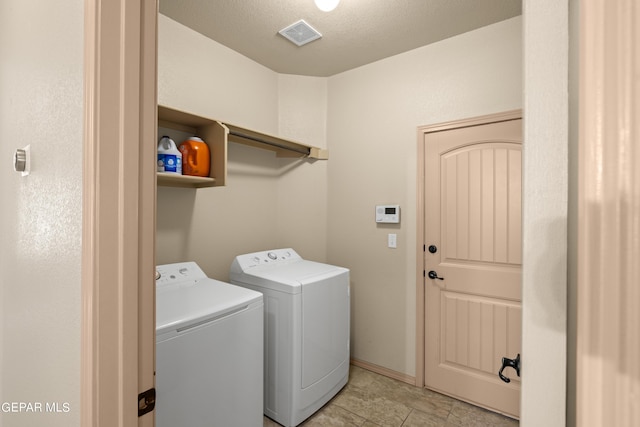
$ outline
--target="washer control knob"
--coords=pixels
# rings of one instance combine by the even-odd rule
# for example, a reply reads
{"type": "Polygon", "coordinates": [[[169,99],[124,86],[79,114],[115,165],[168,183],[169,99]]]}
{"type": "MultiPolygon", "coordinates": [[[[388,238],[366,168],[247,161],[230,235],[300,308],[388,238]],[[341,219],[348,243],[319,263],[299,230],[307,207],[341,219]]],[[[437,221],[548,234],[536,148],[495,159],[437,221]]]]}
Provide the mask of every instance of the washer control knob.
{"type": "Polygon", "coordinates": [[[277,254],[273,252],[268,252],[267,256],[271,259],[274,260],[278,259],[277,258],[277,254]]]}

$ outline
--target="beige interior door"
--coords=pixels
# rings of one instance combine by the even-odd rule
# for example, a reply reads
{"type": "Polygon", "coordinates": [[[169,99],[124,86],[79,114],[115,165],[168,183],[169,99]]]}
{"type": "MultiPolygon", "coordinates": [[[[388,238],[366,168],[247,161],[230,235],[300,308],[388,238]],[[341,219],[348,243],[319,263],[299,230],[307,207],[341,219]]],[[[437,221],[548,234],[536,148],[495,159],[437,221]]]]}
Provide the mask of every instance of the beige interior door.
{"type": "Polygon", "coordinates": [[[522,225],[521,202],[521,158],[522,122],[518,119],[424,133],[425,171],[424,195],[425,337],[425,386],[432,389],[514,417],[519,417],[520,395],[520,380],[511,368],[504,373],[513,380],[508,384],[498,378],[502,357],[515,358],[521,347],[521,229],[522,225]],[[438,278],[429,278],[428,273],[437,274],[438,278]]]}

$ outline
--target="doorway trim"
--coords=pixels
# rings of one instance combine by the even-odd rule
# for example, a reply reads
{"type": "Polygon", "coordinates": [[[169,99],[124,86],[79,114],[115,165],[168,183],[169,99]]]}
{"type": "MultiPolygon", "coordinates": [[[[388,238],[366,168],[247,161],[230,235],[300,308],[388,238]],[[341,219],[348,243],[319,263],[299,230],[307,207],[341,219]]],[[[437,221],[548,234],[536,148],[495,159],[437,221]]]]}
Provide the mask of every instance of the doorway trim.
{"type": "Polygon", "coordinates": [[[640,254],[638,218],[640,214],[640,175],[637,168],[640,157],[637,141],[640,131],[638,126],[640,85],[638,81],[640,46],[637,29],[640,10],[634,1],[607,2],[600,0],[580,3],[579,133],[578,150],[577,278],[576,395],[576,425],[588,427],[604,425],[632,426],[640,424],[640,369],[637,364],[640,353],[640,339],[637,329],[640,319],[638,312],[640,269],[637,264],[640,254]]]}
{"type": "Polygon", "coordinates": [[[106,426],[129,427],[154,425],[153,412],[138,418],[138,394],[154,386],[155,322],[154,306],[155,288],[155,144],[157,129],[157,0],[123,0],[108,2],[85,0],[85,22],[84,77],[85,81],[83,179],[81,378],[81,425],[89,427],[106,426]]]}
{"type": "Polygon", "coordinates": [[[424,201],[425,159],[424,134],[426,134],[454,129],[512,120],[522,119],[522,109],[503,112],[436,124],[421,126],[417,128],[417,182],[416,207],[417,211],[416,220],[416,320],[416,347],[415,386],[424,387],[425,383],[425,315],[426,317],[424,302],[425,295],[424,256],[426,246],[424,225],[425,217],[424,201]]]}

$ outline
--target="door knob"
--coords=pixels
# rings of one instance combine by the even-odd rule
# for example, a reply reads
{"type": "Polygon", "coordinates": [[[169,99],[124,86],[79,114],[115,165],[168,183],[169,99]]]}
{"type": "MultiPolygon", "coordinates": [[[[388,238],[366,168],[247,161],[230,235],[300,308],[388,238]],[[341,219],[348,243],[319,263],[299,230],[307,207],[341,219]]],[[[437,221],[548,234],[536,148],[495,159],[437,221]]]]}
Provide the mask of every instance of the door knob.
{"type": "Polygon", "coordinates": [[[436,272],[432,270],[428,272],[428,276],[431,280],[432,279],[444,280],[444,278],[438,276],[436,272]]]}
{"type": "Polygon", "coordinates": [[[514,368],[519,378],[520,375],[520,354],[517,354],[516,359],[511,359],[504,357],[502,359],[502,365],[499,371],[499,376],[504,382],[509,383],[511,380],[503,374],[503,370],[508,367],[514,368]]]}

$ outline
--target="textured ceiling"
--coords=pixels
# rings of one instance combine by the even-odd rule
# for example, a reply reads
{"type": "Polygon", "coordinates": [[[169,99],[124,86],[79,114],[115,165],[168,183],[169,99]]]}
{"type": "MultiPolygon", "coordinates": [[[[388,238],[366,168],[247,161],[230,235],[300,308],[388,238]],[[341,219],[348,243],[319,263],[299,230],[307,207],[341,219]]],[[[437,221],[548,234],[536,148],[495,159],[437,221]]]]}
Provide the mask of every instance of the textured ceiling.
{"type": "Polygon", "coordinates": [[[521,0],[342,0],[333,12],[323,12],[316,8],[313,0],[159,0],[161,13],[279,73],[326,77],[441,40],[522,14],[521,0]],[[301,19],[304,20],[321,33],[323,37],[306,45],[299,47],[279,35],[278,31],[301,19]]]}

